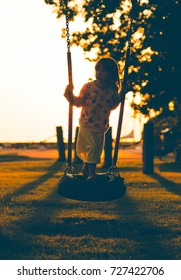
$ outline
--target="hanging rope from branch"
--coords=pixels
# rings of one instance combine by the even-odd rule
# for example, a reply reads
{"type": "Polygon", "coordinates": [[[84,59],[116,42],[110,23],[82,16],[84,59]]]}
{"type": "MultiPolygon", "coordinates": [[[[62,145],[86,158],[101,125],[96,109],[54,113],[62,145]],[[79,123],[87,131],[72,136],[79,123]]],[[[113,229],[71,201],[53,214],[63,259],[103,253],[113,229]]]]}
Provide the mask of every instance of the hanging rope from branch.
{"type": "MultiPolygon", "coordinates": [[[[136,6],[137,4],[137,0],[133,0],[132,3],[132,7],[130,17],[130,26],[128,34],[128,44],[126,52],[125,66],[124,70],[123,87],[127,84],[128,74],[129,65],[130,59],[131,38],[132,33],[133,29],[133,15],[135,15],[136,6]]],[[[124,110],[125,100],[125,95],[121,103],[120,108],[118,124],[116,138],[114,153],[113,158],[111,169],[116,166],[117,161],[118,157],[119,143],[120,140],[122,127],[124,110]]]]}

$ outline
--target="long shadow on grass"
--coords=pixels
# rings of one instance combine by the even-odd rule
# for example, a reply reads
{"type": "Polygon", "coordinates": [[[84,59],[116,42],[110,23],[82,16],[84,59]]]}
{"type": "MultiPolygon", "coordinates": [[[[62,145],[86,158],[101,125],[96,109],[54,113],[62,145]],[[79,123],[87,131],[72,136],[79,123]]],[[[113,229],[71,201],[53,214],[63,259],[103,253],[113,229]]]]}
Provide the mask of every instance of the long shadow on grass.
{"type": "Polygon", "coordinates": [[[181,184],[174,183],[174,182],[170,180],[165,178],[159,174],[157,173],[153,173],[155,174],[150,174],[149,176],[155,179],[160,183],[163,188],[172,193],[177,195],[181,195],[181,184]]]}
{"type": "Polygon", "coordinates": [[[22,244],[22,242],[17,242],[17,240],[15,239],[13,239],[9,236],[7,236],[1,232],[0,233],[0,260],[5,260],[18,259],[22,259],[22,256],[28,254],[31,248],[27,245],[27,242],[22,244]],[[21,252],[21,255],[18,253],[21,252]]]}
{"type": "Polygon", "coordinates": [[[148,211],[144,211],[139,202],[128,195],[122,205],[119,201],[115,204],[117,205],[115,212],[121,217],[125,217],[125,223],[121,224],[123,232],[126,232],[127,238],[135,242],[136,246],[133,258],[138,259],[152,259],[156,260],[167,259],[175,259],[174,252],[171,251],[172,246],[170,246],[172,238],[180,236],[180,230],[173,231],[172,229],[161,225],[159,222],[159,211],[157,216],[154,215],[158,212],[156,210],[153,214],[148,205],[147,210],[148,211]],[[155,223],[151,222],[155,219],[155,223]],[[153,220],[153,215],[155,216],[153,220]]]}
{"type": "Polygon", "coordinates": [[[48,172],[36,180],[30,183],[25,185],[13,193],[6,195],[1,202],[1,209],[8,207],[8,213],[5,215],[14,215],[18,208],[22,209],[28,213],[31,212],[31,215],[24,215],[24,219],[19,219],[18,215],[16,220],[11,222],[7,222],[4,227],[4,233],[2,233],[0,228],[0,259],[32,259],[33,257],[32,251],[35,250],[36,251],[34,243],[31,238],[26,232],[26,227],[28,228],[35,222],[39,223],[38,219],[44,219],[45,223],[47,223],[47,217],[51,214],[51,210],[53,207],[53,213],[57,207],[61,208],[61,204],[57,202],[57,205],[49,200],[49,195],[46,200],[22,201],[14,201],[10,204],[14,197],[28,192],[44,182],[53,176],[56,172],[61,170],[63,163],[56,162],[45,170],[48,172]]]}
{"type": "Polygon", "coordinates": [[[33,189],[34,189],[44,182],[51,178],[56,173],[61,169],[64,164],[65,163],[54,162],[53,165],[50,166],[46,169],[45,170],[46,173],[40,177],[38,179],[27,184],[26,184],[12,193],[5,195],[1,201],[2,204],[5,205],[12,201],[13,198],[23,194],[27,193],[33,189]]]}
{"type": "Polygon", "coordinates": [[[166,163],[158,164],[160,171],[165,172],[169,171],[170,172],[176,172],[180,173],[181,171],[181,165],[179,163],[175,162],[164,162],[166,163]]]}
{"type": "MultiPolygon", "coordinates": [[[[21,234],[14,235],[15,241],[9,240],[10,244],[16,244],[17,248],[13,245],[5,255],[6,259],[11,258],[28,259],[29,254],[28,249],[32,256],[34,253],[32,248],[36,247],[35,254],[42,252],[47,256],[50,251],[55,250],[54,255],[60,254],[61,248],[61,241],[66,237],[68,251],[63,259],[147,259],[174,259],[173,253],[167,250],[162,244],[163,239],[169,241],[172,237],[181,234],[178,232],[172,232],[170,228],[156,226],[152,223],[149,217],[150,212],[142,213],[139,203],[128,194],[124,197],[118,200],[103,203],[87,202],[77,202],[72,200],[64,199],[57,197],[55,188],[44,200],[33,201],[29,206],[32,208],[31,215],[24,218],[24,220],[17,221],[15,229],[21,234]],[[41,237],[46,236],[50,237],[58,236],[60,245],[57,249],[56,246],[52,249],[52,244],[44,241],[43,246],[39,241],[41,237]],[[109,242],[113,243],[111,252],[101,253],[101,248],[98,247],[95,253],[95,247],[98,246],[97,240],[102,240],[103,243],[109,242]],[[84,212],[95,211],[95,216],[87,217],[79,217],[76,213],[77,210],[84,212]],[[84,239],[84,242],[89,249],[88,253],[81,252],[79,238],[84,239]],[[75,252],[69,250],[73,241],[75,252]],[[110,219],[106,218],[102,218],[102,214],[110,216],[110,219]],[[22,235],[27,236],[29,240],[21,239],[22,235]],[[89,240],[94,240],[93,245],[89,245],[89,240]],[[67,216],[64,215],[65,210],[67,216]],[[24,249],[25,244],[26,252],[24,249]],[[80,249],[76,252],[77,248],[80,249]],[[72,215],[74,212],[74,218],[72,215]]],[[[49,172],[35,181],[34,187],[46,180],[57,170],[56,163],[55,166],[50,168],[49,172]]],[[[3,249],[10,248],[8,244],[3,249]]],[[[28,183],[28,191],[30,187],[28,183]]],[[[18,201],[15,206],[18,206],[18,201]]],[[[24,206],[27,206],[25,201],[24,206]]]]}
{"type": "Polygon", "coordinates": [[[33,159],[27,156],[21,156],[14,154],[9,154],[7,155],[0,155],[0,162],[5,162],[20,161],[31,160],[33,159]]]}
{"type": "Polygon", "coordinates": [[[6,154],[4,155],[0,155],[0,162],[10,162],[25,161],[30,161],[49,160],[52,158],[40,158],[42,157],[38,158],[34,158],[29,156],[25,156],[16,154],[6,154]]]}
{"type": "MultiPolygon", "coordinates": [[[[35,208],[34,215],[30,217],[24,225],[23,224],[25,232],[34,236],[46,235],[50,237],[59,236],[70,238],[69,242],[71,243],[72,238],[97,239],[101,239],[105,242],[110,239],[116,251],[119,246],[121,251],[114,253],[114,249],[110,254],[101,254],[98,247],[97,254],[92,252],[87,253],[83,258],[88,259],[93,256],[97,260],[99,255],[104,259],[109,259],[113,258],[118,259],[173,259],[172,253],[166,250],[164,246],[161,243],[164,237],[169,240],[174,235],[179,235],[181,232],[172,232],[169,228],[156,226],[149,220],[149,216],[142,213],[139,209],[139,204],[128,196],[118,200],[109,203],[113,206],[110,214],[107,203],[89,203],[85,205],[84,203],[77,204],[70,200],[61,201],[53,208],[49,207],[44,209],[44,211],[38,209],[43,205],[34,204],[35,208]],[[88,210],[97,209],[101,212],[114,215],[116,214],[117,218],[103,219],[100,212],[100,218],[94,217],[90,218],[78,217],[63,217],[65,208],[66,209],[77,211],[75,210],[82,207],[82,211],[88,210]],[[59,213],[62,213],[62,218],[56,219],[55,213],[59,208],[59,213]],[[42,217],[46,215],[46,220],[42,217]],[[125,252],[125,247],[128,246],[125,252]]],[[[74,254],[72,251],[71,258],[76,259],[82,258],[82,253],[74,254]]],[[[46,244],[46,250],[49,251],[49,244],[46,244]]],[[[65,258],[69,259],[69,252],[65,258]]],[[[49,196],[47,199],[51,199],[49,196]]]]}

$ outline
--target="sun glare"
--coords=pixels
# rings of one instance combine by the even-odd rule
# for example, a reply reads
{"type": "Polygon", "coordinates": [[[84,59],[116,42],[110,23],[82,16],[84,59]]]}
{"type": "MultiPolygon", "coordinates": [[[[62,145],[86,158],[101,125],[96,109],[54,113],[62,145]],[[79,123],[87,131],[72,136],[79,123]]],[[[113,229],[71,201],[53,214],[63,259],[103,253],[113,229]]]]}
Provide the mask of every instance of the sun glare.
{"type": "MultiPolygon", "coordinates": [[[[50,138],[56,134],[56,126],[63,126],[65,140],[67,139],[68,119],[68,103],[64,97],[64,90],[68,82],[67,57],[66,40],[61,38],[61,26],[65,23],[64,19],[58,21],[50,6],[46,5],[43,0],[34,0],[28,1],[22,0],[16,1],[12,0],[0,1],[1,50],[0,55],[0,73],[1,77],[0,90],[0,115],[1,119],[0,126],[0,142],[40,142],[48,138],[56,142],[56,137],[50,138]]],[[[77,95],[82,86],[90,79],[94,79],[94,64],[84,59],[84,55],[81,47],[71,46],[74,93],[77,95]]],[[[128,101],[126,101],[125,116],[125,125],[123,122],[123,134],[127,134],[132,128],[132,114],[128,101]]],[[[80,109],[74,108],[74,117],[73,132],[78,124],[80,109]]],[[[116,129],[118,114],[118,109],[111,114],[111,125],[116,129]]],[[[70,33],[73,28],[83,27],[83,22],[80,18],[77,24],[71,23],[70,28],[70,33]]]]}

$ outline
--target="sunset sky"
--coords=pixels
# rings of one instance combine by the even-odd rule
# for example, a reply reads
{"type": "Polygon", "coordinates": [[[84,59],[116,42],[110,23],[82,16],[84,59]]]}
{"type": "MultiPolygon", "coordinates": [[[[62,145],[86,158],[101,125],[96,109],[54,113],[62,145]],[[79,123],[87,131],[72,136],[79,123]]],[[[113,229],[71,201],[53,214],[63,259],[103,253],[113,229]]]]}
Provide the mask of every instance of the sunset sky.
{"type": "MultiPolygon", "coordinates": [[[[67,73],[66,48],[66,44],[65,40],[61,38],[61,28],[64,21],[60,22],[52,12],[52,7],[45,4],[43,0],[6,0],[0,2],[0,32],[1,36],[0,55],[0,142],[38,142],[47,139],[50,141],[55,141],[56,126],[63,126],[64,130],[64,137],[67,138],[68,113],[68,106],[67,102],[63,96],[64,89],[68,80],[67,73]]],[[[77,47],[71,48],[74,86],[76,94],[82,86],[90,77],[94,77],[94,65],[84,59],[83,53],[81,49],[77,47]]],[[[125,109],[126,124],[123,122],[123,134],[129,133],[133,125],[132,113],[128,105],[125,109]]],[[[112,114],[111,121],[111,125],[115,126],[118,115],[118,109],[112,114]]],[[[79,109],[74,109],[74,127],[78,125],[79,109]]]]}

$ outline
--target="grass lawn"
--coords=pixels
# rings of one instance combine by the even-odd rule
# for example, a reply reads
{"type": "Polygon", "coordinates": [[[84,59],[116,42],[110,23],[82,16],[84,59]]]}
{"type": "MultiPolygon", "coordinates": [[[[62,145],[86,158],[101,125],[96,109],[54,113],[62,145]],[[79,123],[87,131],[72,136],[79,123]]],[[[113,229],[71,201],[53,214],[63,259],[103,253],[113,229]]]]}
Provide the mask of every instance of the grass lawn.
{"type": "Polygon", "coordinates": [[[124,197],[112,201],[100,202],[78,201],[65,198],[58,195],[56,186],[59,178],[63,173],[65,164],[52,160],[31,159],[17,156],[7,158],[2,156],[1,160],[0,179],[0,258],[6,260],[34,260],[43,259],[52,260],[59,259],[70,260],[83,259],[87,260],[110,259],[136,260],[140,259],[147,260],[152,259],[157,260],[161,259],[176,260],[181,259],[181,172],[180,167],[171,160],[155,161],[155,174],[150,176],[142,173],[142,163],[140,159],[126,159],[118,164],[121,174],[126,179],[127,191],[124,197]]]}

